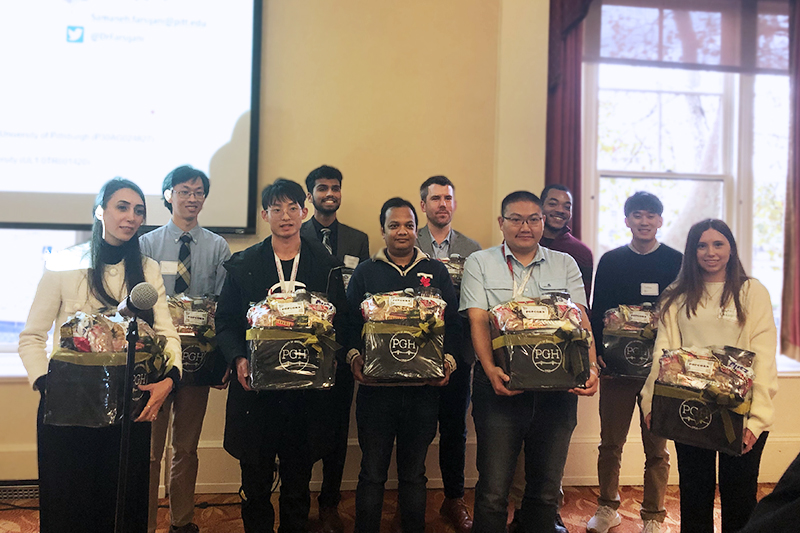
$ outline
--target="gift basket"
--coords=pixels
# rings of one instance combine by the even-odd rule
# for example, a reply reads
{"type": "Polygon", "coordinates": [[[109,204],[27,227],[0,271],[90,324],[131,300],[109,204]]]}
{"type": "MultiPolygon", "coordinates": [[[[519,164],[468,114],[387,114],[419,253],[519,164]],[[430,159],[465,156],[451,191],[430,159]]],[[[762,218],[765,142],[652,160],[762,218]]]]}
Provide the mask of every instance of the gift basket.
{"type": "Polygon", "coordinates": [[[172,320],[181,338],[183,372],[180,385],[220,385],[227,367],[224,357],[219,355],[216,348],[214,319],[216,310],[216,299],[212,296],[191,297],[182,293],[166,298],[172,320]]]}
{"type": "Polygon", "coordinates": [[[750,407],[750,396],[754,375],[751,366],[755,353],[732,347],[682,348],[675,350],[665,350],[660,359],[659,377],[655,383],[652,406],[651,429],[657,435],[686,444],[724,452],[733,455],[741,455],[743,429],[750,407]]]}
{"type": "Polygon", "coordinates": [[[516,299],[496,306],[490,310],[496,335],[492,342],[495,361],[511,379],[506,385],[510,390],[565,390],[581,386],[589,379],[590,369],[588,352],[589,342],[588,332],[581,327],[581,311],[565,294],[551,294],[540,298],[516,299]]]}
{"type": "Polygon", "coordinates": [[[256,390],[313,389],[329,388],[334,384],[336,364],[335,354],[339,347],[334,340],[333,320],[336,310],[323,294],[312,293],[301,289],[293,292],[272,294],[262,301],[251,306],[247,314],[250,327],[246,334],[250,349],[250,369],[251,387],[256,390]]]}
{"type": "Polygon", "coordinates": [[[603,360],[606,366],[603,370],[604,374],[621,376],[645,378],[649,375],[652,364],[654,343],[657,330],[658,316],[652,304],[647,303],[640,305],[621,305],[615,308],[607,310],[604,315],[603,341],[603,360]]]}
{"type": "MultiPolygon", "coordinates": [[[[78,312],[60,327],[60,346],[52,353],[49,363],[45,391],[45,403],[44,422],[51,425],[68,426],[101,427],[121,423],[127,353],[127,342],[125,338],[129,320],[118,315],[89,314],[78,312]]],[[[156,334],[150,326],[142,320],[138,320],[139,339],[136,345],[131,411],[131,418],[135,420],[144,408],[149,398],[149,394],[136,386],[155,382],[166,373],[164,352],[166,337],[156,334]]]]}
{"type": "Polygon", "coordinates": [[[362,302],[361,309],[365,322],[362,332],[364,343],[364,362],[363,375],[375,381],[395,383],[423,381],[429,379],[441,379],[445,377],[443,348],[444,332],[444,313],[446,305],[438,289],[430,287],[417,288],[371,295],[362,302]]]}

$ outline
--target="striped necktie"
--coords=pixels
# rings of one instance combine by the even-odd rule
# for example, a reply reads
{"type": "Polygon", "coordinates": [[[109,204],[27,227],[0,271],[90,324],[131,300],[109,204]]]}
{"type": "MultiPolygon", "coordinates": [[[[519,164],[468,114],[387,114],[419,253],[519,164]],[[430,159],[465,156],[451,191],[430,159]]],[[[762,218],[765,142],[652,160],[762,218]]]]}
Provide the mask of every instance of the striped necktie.
{"type": "Polygon", "coordinates": [[[179,252],[179,259],[177,271],[177,277],[175,283],[175,294],[183,293],[187,291],[191,281],[191,260],[189,244],[192,240],[191,234],[185,233],[180,237],[181,245],[179,252]]]}
{"type": "Polygon", "coordinates": [[[322,243],[330,254],[333,255],[330,236],[331,236],[331,228],[321,228],[322,239],[322,243]]]}

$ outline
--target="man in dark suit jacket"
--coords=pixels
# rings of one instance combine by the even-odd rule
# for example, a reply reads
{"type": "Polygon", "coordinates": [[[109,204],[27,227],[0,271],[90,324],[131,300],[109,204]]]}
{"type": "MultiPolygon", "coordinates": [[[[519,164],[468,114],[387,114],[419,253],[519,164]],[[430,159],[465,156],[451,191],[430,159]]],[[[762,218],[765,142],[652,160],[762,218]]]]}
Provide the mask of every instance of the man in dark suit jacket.
{"type": "Polygon", "coordinates": [[[314,216],[303,224],[300,235],[310,239],[316,239],[328,248],[331,254],[335,256],[348,267],[353,268],[360,262],[370,258],[368,237],[365,233],[339,222],[337,218],[337,211],[341,204],[342,173],[334,167],[323,165],[310,173],[306,179],[307,197],[315,209],[314,216]],[[354,264],[348,264],[348,256],[359,260],[354,264]]]}
{"type": "MultiPolygon", "coordinates": [[[[368,237],[365,233],[337,221],[337,211],[341,204],[342,173],[334,167],[323,165],[310,173],[306,179],[307,197],[315,209],[314,217],[302,224],[301,237],[322,243],[330,254],[338,258],[349,269],[370,258],[368,237]]],[[[344,528],[338,512],[338,505],[341,498],[340,489],[345,463],[348,441],[350,414],[354,389],[354,380],[348,365],[338,365],[335,384],[330,393],[329,399],[335,412],[336,430],[332,451],[323,457],[323,481],[318,501],[323,533],[342,533],[344,528]]]]}
{"type": "MultiPolygon", "coordinates": [[[[466,445],[466,416],[470,400],[470,379],[472,365],[475,359],[467,321],[464,321],[464,340],[460,354],[453,354],[457,359],[457,367],[450,377],[450,382],[440,390],[439,419],[439,463],[446,497],[439,512],[452,525],[457,533],[468,533],[472,526],[472,520],[464,500],[464,476],[466,445]]],[[[464,259],[482,248],[477,242],[452,229],[451,224],[456,205],[453,183],[444,176],[434,176],[423,182],[420,189],[421,206],[429,223],[418,231],[417,246],[434,259],[441,260],[457,255],[464,259]]],[[[458,281],[454,280],[457,291],[460,287],[458,281]]]]}

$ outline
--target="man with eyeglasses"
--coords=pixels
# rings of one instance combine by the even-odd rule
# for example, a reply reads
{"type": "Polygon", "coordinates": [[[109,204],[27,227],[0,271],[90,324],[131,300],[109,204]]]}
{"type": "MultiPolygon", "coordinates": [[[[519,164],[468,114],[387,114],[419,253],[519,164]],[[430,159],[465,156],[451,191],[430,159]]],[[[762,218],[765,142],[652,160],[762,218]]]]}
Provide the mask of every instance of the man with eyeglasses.
{"type": "Polygon", "coordinates": [[[247,313],[252,303],[262,301],[273,287],[277,292],[290,292],[302,288],[309,292],[325,293],[337,311],[333,323],[339,344],[348,344],[340,337],[345,331],[347,308],[339,263],[317,239],[307,239],[301,235],[302,222],[308,211],[305,205],[306,195],[299,183],[280,178],[262,191],[262,219],[269,224],[271,235],[261,242],[235,254],[225,265],[227,275],[217,307],[216,321],[218,347],[233,369],[226,409],[224,449],[239,461],[241,472],[242,521],[245,533],[273,533],[275,513],[270,498],[279,459],[281,485],[279,503],[280,531],[284,533],[307,533],[310,504],[309,483],[314,462],[331,451],[338,420],[329,389],[295,389],[254,391],[250,385],[250,354],[245,334],[248,328],[247,313]]]}
{"type": "Polygon", "coordinates": [[[589,347],[590,375],[583,388],[552,392],[508,390],[506,383],[511,379],[494,363],[489,310],[496,305],[518,298],[539,297],[551,292],[568,293],[581,310],[583,327],[590,328],[581,273],[574,259],[566,254],[539,246],[543,231],[544,216],[540,199],[529,191],[517,191],[503,198],[498,222],[505,241],[502,245],[473,253],[466,261],[461,288],[460,310],[467,312],[471,326],[473,345],[480,363],[475,368],[473,382],[473,411],[477,440],[477,464],[479,475],[475,497],[473,533],[494,533],[504,531],[506,526],[508,495],[517,459],[523,446],[525,450],[526,487],[521,508],[517,517],[523,531],[541,532],[554,530],[561,482],[571,436],[577,421],[577,396],[592,396],[598,388],[594,345],[589,347]]]}
{"type": "MultiPolygon", "coordinates": [[[[219,295],[225,278],[223,263],[232,256],[225,239],[199,226],[198,218],[210,188],[210,181],[203,172],[188,166],[181,166],[168,173],[162,184],[163,202],[173,215],[167,224],[140,237],[140,246],[143,254],[159,262],[167,294],[185,293],[190,296],[219,295]]],[[[180,382],[164,403],[152,427],[151,441],[149,533],[156,531],[161,462],[163,457],[167,431],[172,413],[172,455],[169,474],[170,532],[194,533],[200,530],[193,522],[195,488],[198,466],[197,448],[208,401],[209,387],[195,385],[181,386],[180,382]]]]}

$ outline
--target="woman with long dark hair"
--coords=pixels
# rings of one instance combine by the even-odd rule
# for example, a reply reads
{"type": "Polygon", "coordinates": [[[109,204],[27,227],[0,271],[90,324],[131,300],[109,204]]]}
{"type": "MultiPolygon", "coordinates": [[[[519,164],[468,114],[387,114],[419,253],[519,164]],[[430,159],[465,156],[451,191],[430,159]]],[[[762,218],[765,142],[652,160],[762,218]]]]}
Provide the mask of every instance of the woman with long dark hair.
{"type": "Polygon", "coordinates": [[[92,241],[51,255],[34,299],[25,328],[20,334],[19,352],[32,384],[42,394],[37,420],[40,499],[40,529],[41,533],[82,532],[108,533],[114,530],[118,467],[121,431],[118,425],[99,428],[43,424],[48,364],[46,345],[49,330],[55,323],[54,348],[59,347],[59,326],[78,311],[90,314],[115,308],[136,284],[147,281],[157,289],[159,296],[156,306],[144,319],[152,323],[156,333],[166,337],[166,374],[162,381],[138,387],[150,393],[150,399],[131,429],[125,531],[132,533],[147,532],[150,424],[160,407],[180,377],[180,340],[170,318],[158,263],[140,255],[137,233],[146,216],[144,195],[139,187],[129,180],[114,178],[102,187],[95,201],[92,241]]]}
{"type": "MultiPolygon", "coordinates": [[[[751,408],[744,425],[742,456],[733,456],[679,443],[675,443],[678,460],[682,533],[714,533],[713,511],[717,471],[716,460],[719,455],[719,486],[722,511],[722,533],[731,533],[740,530],[746,523],[756,504],[757,482],[761,456],[774,416],[773,398],[778,389],[776,364],[777,334],[768,290],[755,279],[747,276],[739,258],[736,243],[728,226],[722,220],[708,219],[693,225],[688,234],[682,267],[676,281],[663,292],[660,303],[662,314],[653,354],[661,354],[663,349],[676,349],[682,347],[722,345],[735,346],[755,353],[752,367],[755,375],[752,391],[751,408]]],[[[655,361],[642,393],[642,411],[649,428],[654,385],[659,373],[659,365],[655,361]]]]}

